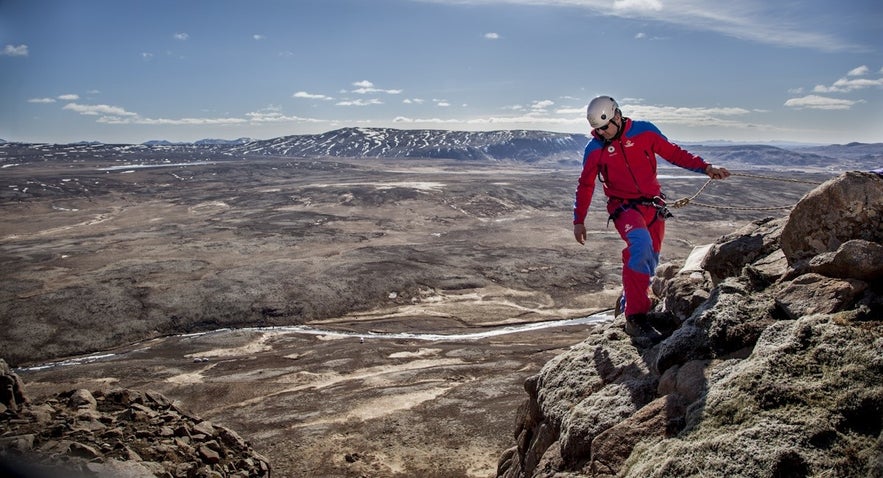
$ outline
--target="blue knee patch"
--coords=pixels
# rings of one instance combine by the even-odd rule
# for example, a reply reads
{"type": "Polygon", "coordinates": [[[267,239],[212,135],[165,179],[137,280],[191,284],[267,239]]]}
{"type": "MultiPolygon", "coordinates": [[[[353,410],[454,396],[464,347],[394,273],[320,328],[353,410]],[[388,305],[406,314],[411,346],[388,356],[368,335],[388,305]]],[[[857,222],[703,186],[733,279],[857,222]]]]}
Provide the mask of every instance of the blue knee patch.
{"type": "Polygon", "coordinates": [[[658,254],[653,250],[651,237],[647,229],[635,229],[627,233],[628,247],[630,258],[627,266],[634,271],[652,276],[658,264],[658,254]]]}

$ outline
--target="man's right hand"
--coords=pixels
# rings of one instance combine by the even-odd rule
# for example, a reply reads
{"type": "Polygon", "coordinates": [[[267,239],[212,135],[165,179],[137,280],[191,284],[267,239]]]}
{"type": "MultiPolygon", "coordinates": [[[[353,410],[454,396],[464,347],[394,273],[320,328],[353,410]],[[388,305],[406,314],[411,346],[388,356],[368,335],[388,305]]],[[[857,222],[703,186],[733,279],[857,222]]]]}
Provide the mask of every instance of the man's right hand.
{"type": "Polygon", "coordinates": [[[587,236],[586,228],[584,224],[575,224],[573,229],[575,238],[577,242],[584,245],[586,240],[587,236]]]}

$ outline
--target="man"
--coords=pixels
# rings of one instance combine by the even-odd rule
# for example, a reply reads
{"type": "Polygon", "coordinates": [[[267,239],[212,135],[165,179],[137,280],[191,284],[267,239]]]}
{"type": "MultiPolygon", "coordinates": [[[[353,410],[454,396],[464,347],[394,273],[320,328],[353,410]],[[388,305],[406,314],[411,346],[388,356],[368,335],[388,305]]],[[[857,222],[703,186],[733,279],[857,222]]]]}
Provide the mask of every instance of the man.
{"type": "Polygon", "coordinates": [[[624,311],[626,315],[626,332],[633,336],[647,336],[658,340],[659,334],[648,321],[648,314],[653,305],[648,294],[651,277],[655,272],[664,235],[664,221],[669,215],[657,176],[657,154],[677,166],[707,175],[713,179],[726,179],[730,174],[727,169],[715,167],[671,142],[650,122],[633,120],[623,116],[616,101],[608,96],[599,96],[591,101],[587,108],[587,118],[592,128],[592,139],[586,147],[583,159],[583,167],[575,194],[573,225],[575,240],[584,245],[587,237],[584,221],[590,205],[597,176],[607,197],[608,224],[612,221],[626,245],[622,252],[623,269],[622,274],[624,311]]]}

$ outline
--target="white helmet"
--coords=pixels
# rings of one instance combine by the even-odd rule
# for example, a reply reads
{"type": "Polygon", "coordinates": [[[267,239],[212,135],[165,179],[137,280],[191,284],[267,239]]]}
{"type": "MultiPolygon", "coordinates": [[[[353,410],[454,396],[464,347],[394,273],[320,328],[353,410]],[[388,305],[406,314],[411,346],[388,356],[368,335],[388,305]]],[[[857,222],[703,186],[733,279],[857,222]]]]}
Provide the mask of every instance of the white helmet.
{"type": "Polygon", "coordinates": [[[619,108],[617,103],[611,96],[598,96],[591,101],[587,108],[587,118],[590,124],[593,129],[599,128],[605,126],[615,115],[619,108]]]}

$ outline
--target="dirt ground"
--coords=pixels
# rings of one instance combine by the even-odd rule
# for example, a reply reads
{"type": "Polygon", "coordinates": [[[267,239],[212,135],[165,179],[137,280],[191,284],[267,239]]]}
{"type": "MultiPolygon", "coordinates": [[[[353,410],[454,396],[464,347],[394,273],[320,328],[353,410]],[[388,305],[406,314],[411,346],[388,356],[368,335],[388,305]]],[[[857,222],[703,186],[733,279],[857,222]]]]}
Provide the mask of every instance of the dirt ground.
{"type": "MultiPolygon", "coordinates": [[[[121,387],[156,390],[182,402],[200,416],[235,429],[272,463],[275,476],[493,477],[500,452],[513,445],[515,411],[524,398],[523,381],[559,352],[582,340],[593,325],[585,323],[493,335],[471,336],[526,324],[584,317],[610,309],[618,295],[621,240],[607,224],[599,192],[589,218],[589,244],[580,247],[572,237],[570,207],[579,171],[574,167],[531,167],[513,163],[272,159],[239,159],[149,168],[122,167],[109,161],[25,163],[0,172],[0,253],[3,356],[17,367],[32,398],[73,388],[102,389],[121,387]]],[[[779,213],[687,207],[669,221],[663,260],[683,260],[694,246],[706,244],[750,221],[779,213]]],[[[704,191],[702,201],[733,206],[791,205],[813,186],[733,178],[704,191]]],[[[673,199],[691,195],[704,183],[702,176],[676,169],[661,171],[664,188],[673,199]]],[[[803,178],[821,182],[825,174],[803,178]]]]}

